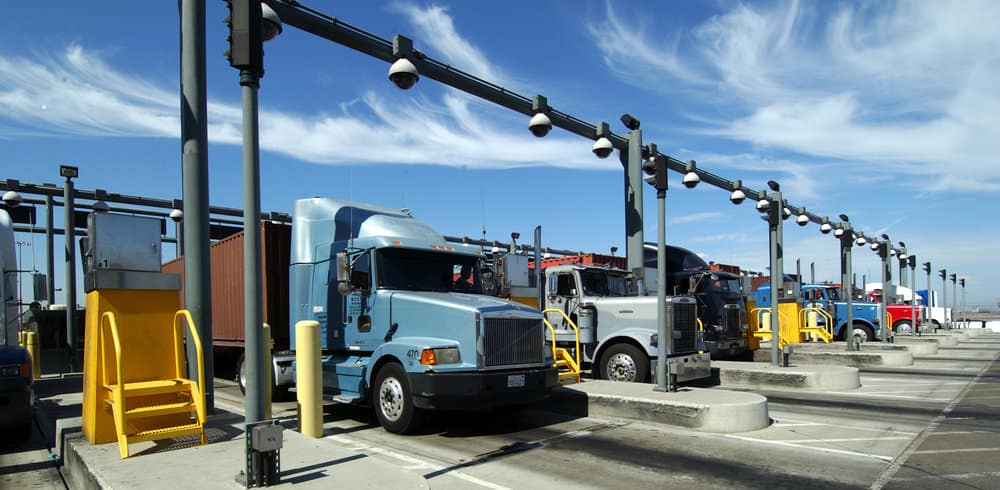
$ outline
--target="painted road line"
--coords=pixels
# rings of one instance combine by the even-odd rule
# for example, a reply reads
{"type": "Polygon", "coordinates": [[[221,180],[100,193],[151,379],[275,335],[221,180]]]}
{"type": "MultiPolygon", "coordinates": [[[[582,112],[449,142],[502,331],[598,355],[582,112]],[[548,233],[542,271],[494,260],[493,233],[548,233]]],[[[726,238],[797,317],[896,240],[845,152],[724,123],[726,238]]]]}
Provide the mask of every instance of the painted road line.
{"type": "Polygon", "coordinates": [[[785,424],[780,422],[782,420],[774,419],[780,423],[775,424],[776,428],[789,427],[794,427],[799,425],[804,426],[820,426],[835,427],[839,429],[867,431],[914,436],[918,434],[918,432],[901,431],[890,428],[874,428],[836,424],[798,421],[790,420],[794,424],[785,424]]]}
{"type": "Polygon", "coordinates": [[[947,481],[951,480],[972,479],[976,479],[995,478],[1000,477],[1000,472],[981,472],[979,473],[967,473],[955,474],[935,475],[931,475],[916,477],[906,477],[893,479],[896,481],[912,481],[935,480],[939,479],[947,481]]]}
{"type": "Polygon", "coordinates": [[[828,443],[851,442],[872,441],[895,440],[909,440],[913,437],[901,437],[890,436],[886,437],[855,438],[818,439],[805,439],[783,440],[784,442],[807,443],[828,443]]]}
{"type": "Polygon", "coordinates": [[[1000,451],[1000,447],[993,447],[991,448],[969,448],[953,449],[931,450],[921,450],[915,451],[911,454],[940,454],[955,453],[978,452],[993,452],[1000,451]]]}
{"type": "Polygon", "coordinates": [[[729,434],[724,434],[722,437],[750,442],[801,449],[827,453],[839,454],[864,458],[874,458],[888,462],[892,461],[893,457],[883,455],[853,451],[827,448],[790,443],[790,442],[751,438],[729,434]]]}

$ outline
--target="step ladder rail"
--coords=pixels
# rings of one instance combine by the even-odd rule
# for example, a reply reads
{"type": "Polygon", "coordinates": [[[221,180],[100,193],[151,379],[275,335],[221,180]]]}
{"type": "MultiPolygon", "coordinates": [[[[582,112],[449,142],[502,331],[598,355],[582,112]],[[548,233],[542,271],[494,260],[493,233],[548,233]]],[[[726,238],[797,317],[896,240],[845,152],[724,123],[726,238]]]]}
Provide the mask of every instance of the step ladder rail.
{"type": "Polygon", "coordinates": [[[832,332],[833,320],[832,315],[824,309],[820,307],[807,307],[800,310],[800,325],[808,325],[805,327],[800,327],[800,331],[813,333],[817,334],[824,342],[829,343],[833,337],[833,330],[832,332]],[[812,327],[808,321],[808,313],[816,313],[824,319],[825,323],[823,327],[818,326],[812,327]]]}
{"type": "MultiPolygon", "coordinates": [[[[197,391],[191,394],[196,406],[196,413],[199,424],[204,424],[206,420],[206,413],[204,367],[204,358],[201,340],[191,314],[189,310],[182,309],[175,312],[173,324],[175,336],[175,357],[179,360],[183,358],[182,354],[184,347],[181,332],[183,319],[187,325],[190,335],[194,343],[197,360],[198,378],[197,391]]],[[[178,362],[177,367],[178,378],[187,377],[182,375],[183,363],[178,362]]],[[[205,433],[201,431],[202,444],[205,444],[205,433]]]]}
{"type": "MultiPolygon", "coordinates": [[[[112,407],[115,421],[117,421],[116,432],[122,459],[128,458],[127,436],[125,432],[127,426],[125,408],[124,370],[123,353],[116,319],[113,312],[103,312],[101,319],[101,337],[102,357],[106,359],[106,345],[104,336],[105,324],[110,331],[115,350],[116,370],[117,379],[113,388],[115,402],[112,407]]],[[[104,376],[105,374],[104,385],[107,386],[107,366],[105,361],[104,376]]]]}
{"type": "Polygon", "coordinates": [[[544,323],[549,330],[552,336],[552,352],[554,361],[558,361],[561,357],[565,360],[570,370],[570,375],[566,376],[574,378],[577,383],[581,382],[580,367],[581,363],[580,358],[580,337],[579,328],[561,309],[553,308],[542,310],[544,323]],[[557,313],[561,315],[566,323],[574,330],[575,342],[574,357],[557,355],[557,337],[554,326],[550,323],[544,315],[548,313],[557,313]]]}

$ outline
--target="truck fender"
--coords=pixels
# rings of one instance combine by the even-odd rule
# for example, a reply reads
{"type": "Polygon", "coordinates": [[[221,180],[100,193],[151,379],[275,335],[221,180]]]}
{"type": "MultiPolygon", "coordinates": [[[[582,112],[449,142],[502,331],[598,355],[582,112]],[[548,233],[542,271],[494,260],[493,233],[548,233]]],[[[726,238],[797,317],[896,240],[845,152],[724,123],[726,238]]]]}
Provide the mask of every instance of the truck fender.
{"type": "Polygon", "coordinates": [[[636,328],[627,328],[618,331],[612,336],[602,340],[598,344],[594,355],[593,362],[597,361],[607,347],[616,343],[624,341],[636,344],[651,359],[658,355],[658,350],[652,346],[651,338],[654,333],[648,329],[636,328]]]}
{"type": "MultiPolygon", "coordinates": [[[[460,347],[454,340],[430,337],[398,337],[389,342],[379,345],[371,355],[370,364],[371,368],[366,371],[365,376],[366,385],[371,386],[373,378],[384,363],[389,362],[399,362],[407,372],[425,372],[431,368],[420,364],[420,355],[423,350],[429,348],[452,347],[460,347]]],[[[460,350],[460,354],[464,361],[470,354],[465,353],[460,350]]]]}

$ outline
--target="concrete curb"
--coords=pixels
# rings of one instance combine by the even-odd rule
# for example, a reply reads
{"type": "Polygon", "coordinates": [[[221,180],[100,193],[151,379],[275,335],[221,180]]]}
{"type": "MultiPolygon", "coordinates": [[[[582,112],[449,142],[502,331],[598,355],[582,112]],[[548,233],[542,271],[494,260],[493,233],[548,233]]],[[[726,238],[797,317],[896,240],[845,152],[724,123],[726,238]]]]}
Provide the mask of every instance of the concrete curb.
{"type": "Polygon", "coordinates": [[[652,422],[708,432],[722,433],[746,432],[766,428],[769,423],[766,398],[758,394],[714,389],[684,388],[672,393],[654,391],[651,384],[621,383],[597,380],[555,388],[546,406],[548,410],[575,416],[591,416],[652,422]]]}
{"type": "Polygon", "coordinates": [[[930,334],[926,333],[919,336],[896,336],[897,340],[904,339],[912,339],[935,340],[938,344],[939,347],[948,347],[957,345],[959,339],[955,336],[946,334],[930,334]]]}
{"type": "Polygon", "coordinates": [[[915,336],[904,336],[898,335],[894,337],[894,344],[906,346],[912,355],[933,355],[938,353],[939,341],[936,339],[927,339],[915,336]]]}
{"type": "Polygon", "coordinates": [[[713,372],[718,370],[718,377],[721,388],[786,389],[796,389],[837,391],[857,389],[861,387],[859,370],[853,367],[834,365],[795,365],[788,367],[780,367],[769,364],[731,361],[712,361],[713,372]]]}

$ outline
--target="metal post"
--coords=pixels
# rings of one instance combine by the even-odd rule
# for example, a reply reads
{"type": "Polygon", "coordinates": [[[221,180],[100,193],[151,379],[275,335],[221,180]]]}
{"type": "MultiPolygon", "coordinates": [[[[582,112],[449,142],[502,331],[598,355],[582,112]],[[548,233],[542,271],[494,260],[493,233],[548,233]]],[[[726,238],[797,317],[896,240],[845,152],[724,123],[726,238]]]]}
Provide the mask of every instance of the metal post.
{"type": "Polygon", "coordinates": [[[965,278],[960,280],[960,284],[962,288],[962,307],[961,311],[962,313],[962,317],[966,319],[966,325],[967,329],[970,326],[968,322],[966,310],[965,282],[966,282],[965,278]]]}
{"type": "Polygon", "coordinates": [[[769,213],[772,217],[768,218],[769,228],[770,260],[770,289],[772,311],[770,317],[772,337],[771,356],[771,364],[776,366],[780,365],[781,358],[780,343],[779,300],[779,293],[783,288],[783,246],[781,240],[782,232],[783,202],[780,191],[774,191],[771,197],[771,206],[778,209],[772,209],[769,213]]]}
{"type": "MultiPolygon", "coordinates": [[[[673,335],[672,322],[668,322],[666,316],[666,291],[668,286],[666,279],[666,215],[665,200],[667,188],[663,186],[657,188],[657,296],[657,311],[658,361],[656,367],[656,391],[676,391],[676,387],[669,372],[669,360],[673,352],[673,335]]],[[[663,167],[656,171],[666,173],[666,161],[658,156],[655,161],[655,165],[663,167]]],[[[667,180],[663,179],[664,185],[667,180]]]]}
{"type": "MultiPolygon", "coordinates": [[[[932,272],[931,262],[926,262],[927,274],[927,299],[924,310],[924,319],[932,328],[933,326],[931,311],[932,296],[933,294],[931,287],[931,278],[932,272]]],[[[931,328],[931,333],[934,333],[936,329],[931,328]]]]}
{"type": "Polygon", "coordinates": [[[646,286],[644,276],[643,211],[642,207],[643,201],[642,142],[642,129],[634,129],[628,134],[627,139],[629,144],[627,153],[623,152],[621,156],[625,170],[625,220],[627,265],[629,272],[633,274],[635,294],[644,295],[646,286]]]}
{"type": "Polygon", "coordinates": [[[853,283],[849,282],[852,277],[852,265],[853,233],[852,228],[850,224],[844,223],[844,231],[840,239],[841,264],[842,274],[842,287],[846,303],[846,316],[844,337],[846,341],[846,350],[851,351],[858,350],[854,341],[853,328],[853,283]]]}
{"type": "MultiPolygon", "coordinates": [[[[810,282],[811,284],[815,284],[815,262],[811,262],[810,265],[810,282]]],[[[846,281],[842,281],[843,284],[846,281]]]]}
{"type": "Polygon", "coordinates": [[[910,274],[913,279],[913,283],[910,288],[911,292],[911,319],[912,333],[919,335],[920,333],[920,329],[916,312],[916,294],[915,289],[916,275],[915,271],[916,261],[916,257],[911,255],[908,264],[910,267],[910,274]]]}
{"type": "Polygon", "coordinates": [[[958,313],[957,304],[957,288],[956,284],[957,278],[957,274],[953,273],[950,277],[953,284],[952,309],[952,315],[953,321],[957,324],[958,313]]]}
{"type": "Polygon", "coordinates": [[[539,311],[545,308],[546,285],[544,283],[544,272],[542,268],[542,253],[541,248],[542,232],[540,224],[534,231],[534,252],[535,264],[536,286],[538,305],[539,311]]]}
{"type": "Polygon", "coordinates": [[[889,250],[892,248],[890,239],[886,239],[881,245],[880,250],[880,254],[882,261],[882,290],[881,306],[882,310],[880,322],[880,340],[884,343],[888,341],[888,331],[891,326],[887,309],[889,293],[892,288],[891,281],[891,269],[890,254],[889,250]]]}
{"type": "MultiPolygon", "coordinates": [[[[207,148],[207,103],[205,45],[205,2],[197,0],[182,0],[181,5],[181,109],[182,173],[183,197],[183,232],[178,235],[178,249],[181,235],[187,240],[184,268],[185,307],[191,312],[206,354],[203,364],[206,379],[214,379],[211,289],[211,270],[209,252],[209,194],[207,148]]],[[[210,382],[204,389],[207,412],[214,413],[214,389],[210,382]]],[[[188,342],[188,372],[196,372],[197,366],[192,342],[188,342]]]]}
{"type": "Polygon", "coordinates": [[[55,295],[54,270],[55,270],[54,261],[54,239],[53,210],[53,197],[48,194],[45,195],[46,215],[46,227],[45,231],[46,241],[46,268],[48,276],[46,282],[48,304],[50,308],[54,301],[55,295]]]}
{"type": "Polygon", "coordinates": [[[247,376],[245,422],[250,423],[263,420],[264,409],[262,373],[268,366],[263,366],[262,311],[262,289],[260,219],[260,175],[258,117],[258,92],[260,75],[252,70],[240,70],[240,82],[242,87],[243,119],[243,170],[244,244],[245,358],[247,376]]]}
{"type": "Polygon", "coordinates": [[[796,267],[796,280],[802,283],[801,263],[801,259],[797,258],[795,263],[796,267]]]}
{"type": "Polygon", "coordinates": [[[75,355],[75,334],[76,286],[75,259],[76,255],[75,248],[75,226],[74,213],[75,209],[74,192],[74,186],[71,177],[66,177],[64,185],[64,224],[65,272],[66,276],[65,281],[66,314],[67,358],[69,373],[75,369],[74,359],[75,355]]]}
{"type": "Polygon", "coordinates": [[[943,324],[942,326],[946,329],[951,329],[950,318],[948,314],[947,291],[947,269],[942,269],[938,272],[942,278],[942,299],[941,303],[942,311],[944,312],[943,317],[943,324]]]}

